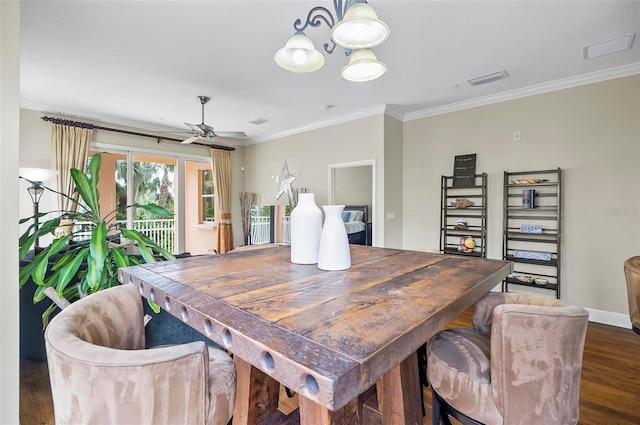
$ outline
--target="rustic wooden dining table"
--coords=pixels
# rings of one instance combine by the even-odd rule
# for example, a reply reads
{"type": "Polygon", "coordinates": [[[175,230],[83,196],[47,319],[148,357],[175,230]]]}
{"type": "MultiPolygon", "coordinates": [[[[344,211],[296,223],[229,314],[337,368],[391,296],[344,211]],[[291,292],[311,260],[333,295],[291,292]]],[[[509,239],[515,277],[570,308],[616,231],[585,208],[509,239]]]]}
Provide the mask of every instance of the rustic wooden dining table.
{"type": "Polygon", "coordinates": [[[302,425],[344,424],[351,425],[363,423],[359,396],[374,387],[384,424],[422,424],[421,391],[416,350],[431,337],[498,284],[509,274],[512,265],[504,261],[351,245],[352,267],[343,271],[322,271],[315,265],[298,265],[290,262],[290,247],[276,245],[264,249],[232,251],[226,254],[200,256],[123,268],[119,272],[120,282],[138,284],[142,295],[156,302],[164,309],[233,353],[237,374],[236,400],[233,425],[276,423],[274,418],[283,416],[277,409],[280,383],[299,394],[299,420],[302,425]]]}

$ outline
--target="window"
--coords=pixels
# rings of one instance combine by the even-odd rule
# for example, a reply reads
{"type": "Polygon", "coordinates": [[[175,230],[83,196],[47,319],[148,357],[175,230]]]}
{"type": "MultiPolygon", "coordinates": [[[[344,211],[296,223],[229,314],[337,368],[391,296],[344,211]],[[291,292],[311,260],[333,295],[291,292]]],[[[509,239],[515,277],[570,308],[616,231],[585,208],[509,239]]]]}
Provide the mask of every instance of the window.
{"type": "Polygon", "coordinates": [[[201,197],[200,200],[200,223],[214,222],[214,196],[212,172],[211,170],[204,169],[199,171],[199,184],[201,197]]]}

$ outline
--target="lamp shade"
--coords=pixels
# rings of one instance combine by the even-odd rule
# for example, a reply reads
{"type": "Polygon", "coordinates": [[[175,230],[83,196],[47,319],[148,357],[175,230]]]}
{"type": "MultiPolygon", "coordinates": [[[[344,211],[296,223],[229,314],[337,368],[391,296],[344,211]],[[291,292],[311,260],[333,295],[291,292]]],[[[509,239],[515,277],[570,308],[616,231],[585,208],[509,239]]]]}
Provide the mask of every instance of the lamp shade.
{"type": "Polygon", "coordinates": [[[302,32],[298,32],[289,38],[285,46],[277,51],[274,56],[275,62],[282,68],[291,72],[304,73],[311,72],[321,69],[325,62],[324,56],[320,52],[316,50],[311,39],[302,32]]]}
{"type": "Polygon", "coordinates": [[[368,49],[361,49],[353,52],[347,65],[342,69],[341,74],[345,80],[356,82],[363,82],[375,80],[383,75],[387,72],[387,66],[382,62],[378,61],[374,53],[368,49]]]}
{"type": "Polygon", "coordinates": [[[53,179],[57,175],[57,171],[52,169],[34,168],[24,167],[20,167],[19,172],[20,176],[30,181],[35,182],[41,183],[53,179]]]}
{"type": "Polygon", "coordinates": [[[353,50],[376,47],[386,41],[390,34],[390,30],[387,24],[379,19],[373,7],[366,3],[355,3],[346,10],[344,17],[341,21],[334,25],[331,31],[331,37],[336,44],[344,48],[353,50]]]}

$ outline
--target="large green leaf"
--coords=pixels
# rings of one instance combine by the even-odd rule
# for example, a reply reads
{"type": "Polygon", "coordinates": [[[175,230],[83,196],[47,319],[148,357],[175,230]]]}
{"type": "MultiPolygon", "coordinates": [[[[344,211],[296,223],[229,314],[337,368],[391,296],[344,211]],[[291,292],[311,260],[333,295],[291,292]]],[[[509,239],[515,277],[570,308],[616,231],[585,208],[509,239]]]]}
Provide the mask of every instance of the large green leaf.
{"type": "Polygon", "coordinates": [[[32,271],[36,265],[37,264],[32,261],[21,267],[19,271],[19,285],[21,289],[31,276],[32,271]]]}
{"type": "Polygon", "coordinates": [[[49,265],[49,258],[57,253],[65,246],[66,242],[66,238],[58,238],[60,239],[55,239],[49,247],[36,255],[33,262],[36,263],[31,273],[34,281],[37,285],[42,285],[49,265]]]}
{"type": "Polygon", "coordinates": [[[107,227],[105,221],[100,221],[94,229],[93,229],[90,242],[90,254],[97,264],[101,265],[100,268],[104,267],[104,263],[107,256],[107,227]]]}
{"type": "Polygon", "coordinates": [[[135,204],[130,207],[141,208],[151,213],[160,217],[173,217],[174,214],[162,207],[156,204],[139,204],[135,204]]]}
{"type": "Polygon", "coordinates": [[[100,211],[97,193],[97,188],[94,181],[89,180],[87,176],[78,169],[71,169],[70,172],[75,185],[75,187],[80,197],[84,202],[97,220],[100,216],[100,211]]]}
{"type": "Polygon", "coordinates": [[[39,237],[54,232],[57,227],[59,226],[60,218],[49,220],[41,224],[39,224],[37,230],[34,222],[20,237],[19,242],[19,259],[22,260],[26,255],[33,245],[36,237],[39,237]]]}
{"type": "Polygon", "coordinates": [[[56,284],[56,291],[58,295],[62,296],[67,286],[75,276],[77,272],[83,261],[87,256],[89,252],[89,248],[84,248],[78,254],[74,256],[72,260],[66,264],[59,270],[56,284]]]}
{"type": "MultiPolygon", "coordinates": [[[[88,175],[94,189],[95,194],[95,198],[98,205],[100,205],[99,201],[100,193],[97,189],[99,178],[99,173],[101,162],[101,154],[97,154],[92,156],[90,162],[89,161],[88,175]]],[[[99,210],[95,210],[96,214],[100,216],[99,210]]]]}
{"type": "Polygon", "coordinates": [[[110,251],[111,255],[113,255],[114,260],[117,267],[117,268],[130,266],[129,255],[125,254],[123,248],[112,248],[110,251]]]}
{"type": "MultiPolygon", "coordinates": [[[[162,255],[165,259],[170,260],[176,259],[174,255],[161,247],[145,235],[137,231],[125,228],[121,228],[122,235],[127,238],[138,242],[138,247],[141,247],[141,255],[143,249],[150,249],[156,251],[162,255]]],[[[152,262],[156,260],[148,261],[143,253],[143,257],[147,262],[152,262]]]]}
{"type": "Polygon", "coordinates": [[[138,242],[138,247],[142,256],[147,263],[151,263],[156,261],[150,249],[146,245],[145,241],[145,237],[138,232],[134,230],[123,228],[121,228],[122,235],[126,238],[134,241],[138,242]]]}
{"type": "Polygon", "coordinates": [[[99,177],[99,172],[101,164],[101,154],[97,154],[92,156],[89,162],[88,171],[89,177],[93,184],[96,188],[98,183],[99,177]]]}
{"type": "Polygon", "coordinates": [[[52,313],[56,310],[57,306],[56,304],[52,302],[50,306],[43,312],[42,316],[43,330],[47,326],[50,320],[50,317],[52,313]]]}

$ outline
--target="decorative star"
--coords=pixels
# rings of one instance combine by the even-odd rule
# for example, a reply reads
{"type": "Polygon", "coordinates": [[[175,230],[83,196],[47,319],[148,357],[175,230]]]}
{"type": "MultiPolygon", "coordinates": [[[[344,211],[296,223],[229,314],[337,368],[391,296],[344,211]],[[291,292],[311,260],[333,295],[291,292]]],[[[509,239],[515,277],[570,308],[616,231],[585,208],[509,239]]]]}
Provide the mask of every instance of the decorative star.
{"type": "Polygon", "coordinates": [[[290,205],[293,205],[293,193],[291,185],[294,180],[298,177],[299,173],[294,174],[290,174],[286,160],[285,161],[280,174],[278,175],[272,176],[279,185],[279,189],[276,198],[276,200],[280,198],[282,194],[287,193],[290,205]]]}

